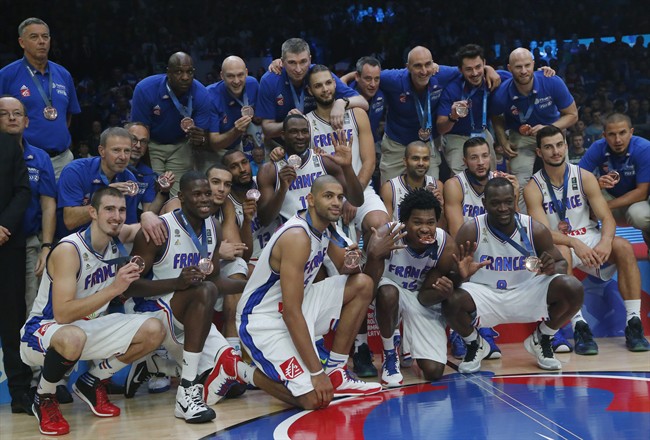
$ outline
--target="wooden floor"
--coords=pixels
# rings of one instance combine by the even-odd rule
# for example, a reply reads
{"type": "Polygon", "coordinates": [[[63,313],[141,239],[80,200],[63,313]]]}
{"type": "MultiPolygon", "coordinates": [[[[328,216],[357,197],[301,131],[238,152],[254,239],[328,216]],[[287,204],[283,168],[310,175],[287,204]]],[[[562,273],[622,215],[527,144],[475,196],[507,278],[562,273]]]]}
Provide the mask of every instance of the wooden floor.
{"type": "MultiPolygon", "coordinates": [[[[125,399],[121,396],[111,396],[111,400],[121,407],[122,415],[115,418],[103,419],[93,416],[85,404],[76,398],[73,404],[62,405],[62,411],[71,426],[71,433],[60,438],[71,439],[99,439],[108,438],[121,439],[144,438],[167,439],[198,439],[239,423],[287,408],[285,404],[281,403],[259,390],[247,392],[244,396],[231,400],[224,400],[214,407],[218,418],[213,422],[200,425],[191,425],[173,417],[175,386],[164,394],[148,395],[145,386],[133,399],[125,399]]],[[[600,354],[596,356],[579,356],[572,353],[556,355],[563,364],[563,372],[650,371],[650,353],[632,353],[626,350],[623,338],[605,338],[598,340],[600,354]]],[[[540,372],[533,359],[520,344],[505,344],[501,346],[503,358],[499,360],[487,360],[483,362],[483,371],[491,371],[498,375],[534,373],[540,372]]],[[[35,418],[22,414],[14,415],[10,413],[10,405],[0,405],[0,436],[2,440],[15,439],[48,438],[39,434],[35,418]]],[[[418,375],[417,367],[403,369],[406,384],[424,382],[418,375]]],[[[447,367],[445,374],[456,373],[452,368],[447,367]]],[[[380,359],[376,355],[375,364],[380,367],[380,359]]],[[[450,361],[457,364],[456,360],[450,357],[450,361]]]]}

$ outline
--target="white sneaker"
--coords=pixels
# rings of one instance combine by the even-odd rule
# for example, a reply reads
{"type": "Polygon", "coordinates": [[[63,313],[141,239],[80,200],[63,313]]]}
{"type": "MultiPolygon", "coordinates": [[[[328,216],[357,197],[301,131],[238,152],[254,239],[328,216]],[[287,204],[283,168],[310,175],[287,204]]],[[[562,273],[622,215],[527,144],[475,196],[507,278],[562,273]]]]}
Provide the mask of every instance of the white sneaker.
{"type": "Polygon", "coordinates": [[[188,381],[182,380],[178,388],[177,392],[175,410],[175,417],[182,418],[188,423],[204,423],[213,420],[216,416],[214,410],[206,405],[203,399],[203,385],[199,384],[189,385],[188,381]]]}
{"type": "Polygon", "coordinates": [[[148,382],[148,387],[149,393],[160,393],[168,391],[170,388],[170,378],[167,376],[152,376],[148,382]]]}
{"type": "Polygon", "coordinates": [[[235,384],[241,383],[237,379],[237,362],[242,360],[236,355],[236,351],[231,346],[223,347],[216,357],[217,359],[215,366],[209,374],[205,381],[204,395],[203,398],[208,405],[213,405],[219,402],[235,384]]]}
{"type": "Polygon", "coordinates": [[[466,345],[467,350],[463,361],[459,364],[458,369],[459,372],[465,374],[471,374],[479,371],[481,367],[481,361],[489,355],[490,351],[490,346],[479,334],[476,340],[471,343],[466,345]]]}
{"type": "Polygon", "coordinates": [[[552,336],[541,334],[537,328],[524,342],[524,346],[528,352],[537,358],[537,363],[540,368],[547,370],[560,370],[562,367],[561,362],[555,358],[552,346],[552,336]]]}
{"type": "Polygon", "coordinates": [[[387,387],[397,387],[403,384],[403,376],[400,370],[400,364],[395,350],[384,350],[384,360],[382,368],[381,384],[387,387]]]}
{"type": "Polygon", "coordinates": [[[380,384],[371,382],[365,382],[350,376],[347,370],[343,368],[336,368],[328,374],[331,382],[334,388],[334,397],[349,396],[362,396],[375,394],[382,390],[382,386],[380,384]]]}

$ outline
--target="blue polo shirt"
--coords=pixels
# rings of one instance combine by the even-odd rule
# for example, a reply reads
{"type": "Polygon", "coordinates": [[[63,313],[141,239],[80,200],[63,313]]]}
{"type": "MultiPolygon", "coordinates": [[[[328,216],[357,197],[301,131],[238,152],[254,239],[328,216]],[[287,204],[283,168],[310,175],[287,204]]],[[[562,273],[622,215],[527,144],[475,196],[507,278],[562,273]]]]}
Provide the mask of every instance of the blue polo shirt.
{"type": "Polygon", "coordinates": [[[142,162],[139,162],[136,167],[129,165],[127,168],[135,177],[138,183],[139,187],[138,199],[140,203],[151,203],[155,198],[157,194],[155,184],[158,177],[158,174],[154,172],[151,168],[142,162]]]}
{"type": "Polygon", "coordinates": [[[489,106],[490,115],[504,114],[507,129],[517,130],[522,124],[518,114],[526,115],[530,105],[534,106],[529,117],[524,123],[532,126],[539,125],[549,125],[557,121],[560,117],[560,110],[566,108],[572,104],[574,100],[563,80],[559,76],[545,77],[541,70],[534,72],[533,91],[527,96],[519,93],[512,78],[505,80],[493,94],[489,106]]]}
{"type": "MultiPolygon", "coordinates": [[[[371,100],[368,102],[369,106],[368,115],[373,136],[374,142],[376,143],[381,141],[381,137],[379,134],[379,126],[384,115],[385,109],[385,102],[384,93],[379,89],[371,100]]],[[[348,85],[356,91],[358,90],[356,81],[353,81],[348,85]]]]}
{"type": "MultiPolygon", "coordinates": [[[[144,123],[149,126],[151,140],[160,144],[176,144],[186,139],[186,133],[180,128],[180,122],[183,118],[170,97],[166,86],[167,78],[166,74],[157,74],[144,79],[136,85],[132,100],[131,121],[144,123]]],[[[213,120],[213,109],[207,89],[197,80],[193,80],[193,84],[187,94],[177,97],[181,105],[187,105],[189,96],[192,95],[193,99],[191,116],[196,126],[214,132],[218,131],[213,120]]]]}
{"type": "MultiPolygon", "coordinates": [[[[246,79],[245,87],[241,98],[235,99],[228,90],[224,81],[220,81],[207,87],[208,92],[218,119],[219,126],[217,131],[222,134],[227,132],[233,128],[236,120],[242,117],[241,113],[242,103],[245,103],[244,94],[248,101],[248,105],[256,109],[257,107],[257,99],[259,87],[259,83],[254,77],[248,76],[246,79]]],[[[228,151],[234,148],[241,142],[241,135],[232,144],[227,147],[228,151]]]]}
{"type": "MultiPolygon", "coordinates": [[[[405,146],[414,141],[419,140],[418,131],[421,128],[415,99],[419,99],[425,112],[427,108],[425,100],[426,93],[419,97],[414,91],[408,70],[404,69],[396,69],[382,70],[380,77],[380,88],[383,92],[388,109],[386,119],[385,132],[389,138],[405,146]]],[[[450,81],[461,76],[457,68],[448,66],[440,66],[439,72],[430,78],[428,88],[430,99],[432,134],[433,139],[438,136],[435,122],[439,101],[443,90],[450,81]]]]}
{"type": "Polygon", "coordinates": [[[20,100],[26,107],[30,125],[24,130],[23,138],[31,144],[52,154],[57,154],[66,150],[71,144],[71,137],[67,124],[67,114],[79,114],[81,110],[78,102],[73,80],[69,72],[63,67],[53,62],[47,61],[45,76],[28,64],[25,65],[22,58],[0,69],[0,95],[10,95],[20,100]],[[46,105],[34,81],[40,82],[45,93],[49,97],[49,72],[52,72],[52,87],[51,100],[58,113],[58,117],[54,120],[47,120],[42,113],[46,105]],[[34,78],[29,74],[28,67],[34,74],[34,78]]]}
{"type": "MultiPolygon", "coordinates": [[[[472,132],[478,133],[487,127],[489,111],[485,114],[485,128],[483,123],[483,104],[485,99],[486,109],[490,104],[489,96],[490,92],[484,80],[481,86],[475,88],[466,84],[465,78],[461,76],[449,82],[442,93],[439,103],[437,112],[437,116],[447,116],[451,113],[451,109],[454,102],[462,100],[467,100],[471,101],[471,107],[469,113],[466,117],[459,119],[448,133],[463,136],[471,136],[472,132]]],[[[512,77],[509,71],[498,70],[497,72],[503,82],[512,77]]]]}
{"type": "MultiPolygon", "coordinates": [[[[284,67],[280,75],[270,72],[266,72],[261,79],[256,112],[256,116],[278,122],[282,122],[288,114],[290,110],[296,108],[292,93],[293,87],[284,67]]],[[[351,97],[359,94],[342,82],[336,75],[332,74],[336,84],[336,89],[335,98],[351,97]]],[[[316,109],[316,103],[313,97],[306,90],[307,82],[305,77],[302,87],[304,94],[304,115],[316,109]]],[[[294,90],[294,91],[299,99],[299,91],[294,90]]],[[[313,63],[309,68],[313,67],[313,63]]]]}
{"type": "Polygon", "coordinates": [[[579,163],[580,167],[592,173],[598,170],[601,176],[610,171],[610,166],[620,174],[620,181],[612,188],[606,191],[615,197],[619,197],[636,188],[638,183],[650,183],[650,141],[644,138],[637,136],[632,136],[628,147],[626,153],[619,155],[612,153],[605,139],[596,140],[586,151],[579,163]]]}
{"type": "MultiPolygon", "coordinates": [[[[95,191],[112,183],[118,182],[137,181],[136,177],[127,169],[116,175],[109,183],[101,168],[101,157],[75,159],[63,168],[58,183],[57,220],[57,237],[62,237],[82,229],[88,225],[83,225],[73,230],[68,230],[63,221],[63,207],[69,207],[86,206],[90,204],[92,195],[95,191]]],[[[139,201],[139,196],[126,196],[127,213],[126,224],[133,224],[138,222],[137,215],[137,208],[139,201]]]]}
{"type": "Polygon", "coordinates": [[[42,213],[40,201],[40,196],[47,196],[56,199],[57,193],[54,170],[49,156],[42,150],[31,145],[23,138],[24,151],[23,156],[27,167],[31,192],[31,199],[24,216],[24,231],[27,236],[38,234],[42,228],[42,213]]]}

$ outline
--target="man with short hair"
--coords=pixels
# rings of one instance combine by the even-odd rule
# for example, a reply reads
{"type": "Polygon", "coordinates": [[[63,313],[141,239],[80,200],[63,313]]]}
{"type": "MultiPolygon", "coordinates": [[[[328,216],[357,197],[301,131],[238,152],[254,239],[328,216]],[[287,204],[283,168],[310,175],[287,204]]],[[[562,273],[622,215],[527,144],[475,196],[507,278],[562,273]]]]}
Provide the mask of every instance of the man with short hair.
{"type": "Polygon", "coordinates": [[[369,109],[367,111],[374,142],[379,147],[381,140],[380,132],[379,128],[385,112],[385,105],[384,94],[380,87],[380,82],[381,64],[377,58],[370,56],[364,56],[359,59],[356,64],[354,74],[354,80],[348,83],[349,87],[355,90],[368,101],[369,109]]]}
{"type": "Polygon", "coordinates": [[[90,370],[79,377],[72,389],[96,416],[112,417],[120,415],[121,410],[107,399],[106,384],[113,375],[131,362],[158,348],[165,335],[165,330],[159,321],[143,315],[105,314],[110,301],[123,294],[133,281],[139,278],[140,270],[136,263],[130,262],[122,243],[132,241],[140,225],[125,225],[126,203],[123,194],[116,188],[104,187],[94,193],[91,204],[87,209],[92,220],[88,228],[63,238],[52,252],[52,258],[48,258],[38,295],[28,319],[21,332],[21,358],[31,366],[42,366],[42,373],[34,400],[33,409],[39,423],[40,433],[47,435],[61,435],[69,433],[69,425],[60,412],[55,394],[56,385],[79,360],[93,360],[90,370]]]}
{"type": "MultiPolygon", "coordinates": [[[[562,131],[553,125],[539,129],[537,136],[537,153],[543,162],[543,168],[534,174],[524,191],[528,211],[534,219],[549,228],[554,242],[570,265],[601,279],[608,280],[619,270],[618,285],[627,312],[625,333],[627,348],[631,351],[650,351],[650,345],[643,335],[641,317],[641,277],[632,246],[625,238],[615,237],[616,223],[601,192],[597,180],[593,174],[574,165],[566,163],[567,146],[562,131]],[[596,219],[602,224],[599,228],[596,219]]],[[[598,348],[587,323],[579,310],[571,320],[574,331],[575,350],[578,355],[598,354],[598,348]]]]}
{"type": "Polygon", "coordinates": [[[569,163],[574,165],[578,165],[581,159],[584,155],[586,151],[584,144],[585,143],[584,134],[581,132],[575,132],[570,136],[571,140],[571,145],[569,151],[569,163]]]}
{"type": "Polygon", "coordinates": [[[81,113],[72,76],[66,69],[58,64],[48,60],[51,40],[49,26],[40,19],[32,17],[25,20],[18,27],[18,41],[24,52],[24,57],[0,69],[0,95],[8,94],[20,100],[25,106],[30,123],[24,134],[25,139],[32,145],[45,151],[50,156],[57,180],[64,166],[74,159],[70,148],[72,141],[69,129],[72,115],[81,113]]]}

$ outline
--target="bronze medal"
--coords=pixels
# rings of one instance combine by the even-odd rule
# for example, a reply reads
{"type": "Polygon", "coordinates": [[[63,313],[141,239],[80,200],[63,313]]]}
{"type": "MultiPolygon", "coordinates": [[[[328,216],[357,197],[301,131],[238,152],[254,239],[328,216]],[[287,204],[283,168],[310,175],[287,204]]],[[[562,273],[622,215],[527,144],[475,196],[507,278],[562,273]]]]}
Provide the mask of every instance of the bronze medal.
{"type": "Polygon", "coordinates": [[[43,111],[43,113],[44,117],[48,120],[53,121],[57,118],[58,114],[57,109],[51,106],[46,106],[43,111]]]}
{"type": "Polygon", "coordinates": [[[201,258],[197,265],[200,272],[207,276],[208,275],[212,273],[213,269],[213,264],[210,258],[201,258]]]}
{"type": "Polygon", "coordinates": [[[185,117],[180,121],[180,125],[181,129],[185,132],[188,132],[191,128],[195,126],[193,119],[189,117],[185,117]]]}
{"type": "Polygon", "coordinates": [[[532,129],[532,127],[528,124],[524,124],[519,127],[519,133],[524,136],[529,136],[532,129]]]}
{"type": "Polygon", "coordinates": [[[530,256],[525,259],[525,266],[528,271],[537,273],[541,270],[542,266],[542,262],[540,258],[534,256],[530,256]]]}
{"type": "Polygon", "coordinates": [[[558,229],[561,233],[566,234],[570,231],[571,231],[571,227],[568,221],[564,220],[563,220],[558,223],[558,229]]]}
{"type": "Polygon", "coordinates": [[[430,141],[431,131],[429,128],[422,128],[418,130],[418,135],[421,141],[422,140],[424,142],[430,141]]]}
{"type": "Polygon", "coordinates": [[[254,115],[254,110],[252,106],[243,106],[241,109],[241,114],[243,117],[250,116],[248,117],[253,117],[254,115]]]}

